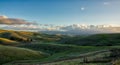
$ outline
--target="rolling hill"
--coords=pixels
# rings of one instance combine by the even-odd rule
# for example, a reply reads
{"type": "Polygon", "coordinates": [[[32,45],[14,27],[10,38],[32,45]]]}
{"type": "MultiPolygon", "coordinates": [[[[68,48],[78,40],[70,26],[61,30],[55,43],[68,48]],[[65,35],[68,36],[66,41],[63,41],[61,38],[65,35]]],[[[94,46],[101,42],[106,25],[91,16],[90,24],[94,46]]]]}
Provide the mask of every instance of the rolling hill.
{"type": "MultiPolygon", "coordinates": [[[[61,35],[51,35],[40,33],[32,32],[20,31],[6,30],[2,30],[1,28],[0,33],[0,38],[2,38],[2,40],[0,40],[1,41],[3,41],[3,39],[8,39],[10,41],[14,41],[20,43],[24,43],[22,44],[27,43],[32,43],[30,42],[35,43],[35,41],[40,42],[55,42],[63,38],[67,37],[69,36],[61,35]]],[[[2,45],[2,42],[1,43],[2,45]]],[[[4,44],[4,43],[3,42],[3,44],[4,44]]]]}
{"type": "Polygon", "coordinates": [[[46,54],[39,51],[36,51],[28,49],[15,47],[7,46],[0,45],[0,64],[1,64],[13,61],[20,60],[28,60],[39,59],[43,58],[47,56],[46,54]]]}
{"type": "Polygon", "coordinates": [[[31,32],[25,32],[21,31],[17,32],[19,31],[6,30],[0,30],[0,38],[4,39],[2,38],[7,39],[10,41],[11,39],[11,41],[22,42],[28,42],[32,41],[32,36],[35,34],[31,32]]]}
{"type": "Polygon", "coordinates": [[[0,44],[5,45],[16,45],[20,42],[18,42],[11,40],[4,38],[0,38],[0,44]]]}
{"type": "MultiPolygon", "coordinates": [[[[0,59],[4,58],[2,59],[4,60],[0,60],[1,61],[0,64],[9,62],[13,64],[10,65],[14,65],[14,63],[14,62],[17,63],[41,63],[54,61],[59,60],[75,58],[79,57],[82,53],[84,56],[84,54],[93,52],[97,51],[101,51],[108,50],[115,47],[116,49],[116,45],[120,45],[120,35],[119,33],[111,34],[98,34],[86,36],[75,36],[57,35],[51,35],[42,33],[30,32],[21,31],[5,30],[0,30],[0,44],[3,44],[1,45],[0,46],[0,56],[1,54],[0,59]],[[16,45],[16,47],[11,47],[14,45],[16,45]],[[4,46],[6,45],[12,45],[10,46],[4,46]],[[43,52],[45,53],[40,53],[43,52]],[[47,58],[42,58],[45,57],[47,58]],[[17,55],[14,55],[15,54],[17,55]],[[20,60],[22,61],[19,61],[20,60]]],[[[103,54],[105,57],[106,55],[103,54]]],[[[103,53],[99,53],[101,54],[103,53]]]]}
{"type": "Polygon", "coordinates": [[[62,39],[60,43],[67,44],[72,44],[86,46],[111,46],[120,45],[120,33],[115,33],[111,34],[98,34],[87,36],[82,37],[84,36],[77,36],[69,38],[62,39]]]}

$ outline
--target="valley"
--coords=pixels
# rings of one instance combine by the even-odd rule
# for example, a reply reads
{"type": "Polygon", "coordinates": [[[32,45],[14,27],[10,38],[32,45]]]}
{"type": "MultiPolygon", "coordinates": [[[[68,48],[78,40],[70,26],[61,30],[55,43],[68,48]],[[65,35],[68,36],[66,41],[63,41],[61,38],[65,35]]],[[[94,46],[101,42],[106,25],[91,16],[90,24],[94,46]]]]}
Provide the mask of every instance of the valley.
{"type": "Polygon", "coordinates": [[[119,59],[119,54],[118,56],[117,54],[118,58],[114,57],[111,57],[112,52],[110,51],[113,49],[118,49],[118,52],[120,48],[119,44],[120,34],[116,33],[112,34],[101,34],[85,36],[77,36],[59,35],[52,35],[40,33],[32,32],[19,31],[7,30],[0,30],[0,41],[1,47],[0,45],[1,51],[0,57],[4,59],[5,60],[1,60],[1,64],[6,65],[27,65],[25,64],[30,65],[32,64],[37,65],[71,65],[69,64],[74,65],[72,64],[79,65],[84,65],[82,64],[90,65],[95,64],[93,65],[98,65],[100,64],[105,65],[109,65],[116,62],[117,64],[119,59]],[[14,57],[14,53],[16,54],[14,57]],[[105,42],[102,41],[104,40],[105,42]],[[99,60],[94,60],[97,59],[99,60]],[[114,41],[111,41],[112,40],[114,41]],[[115,44],[112,44],[113,43],[115,44]],[[9,55],[6,55],[7,54],[9,55]]]}

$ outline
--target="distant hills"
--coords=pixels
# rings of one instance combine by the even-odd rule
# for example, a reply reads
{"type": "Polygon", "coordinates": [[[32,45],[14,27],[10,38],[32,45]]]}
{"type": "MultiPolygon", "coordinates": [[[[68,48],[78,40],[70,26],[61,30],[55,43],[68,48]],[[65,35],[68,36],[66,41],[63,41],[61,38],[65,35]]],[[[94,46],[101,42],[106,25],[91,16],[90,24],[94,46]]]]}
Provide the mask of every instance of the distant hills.
{"type": "Polygon", "coordinates": [[[69,38],[71,37],[63,39],[62,38],[61,43],[68,44],[78,45],[87,46],[113,46],[120,45],[120,33],[115,34],[117,33],[114,33],[110,34],[98,34],[86,36],[77,36],[73,37],[69,38]]]}
{"type": "Polygon", "coordinates": [[[11,46],[22,44],[29,43],[39,40],[42,42],[50,42],[54,41],[52,42],[57,41],[64,37],[68,37],[67,36],[59,35],[51,35],[39,33],[31,32],[20,31],[6,30],[1,30],[0,28],[0,44],[5,45],[13,45],[11,46]]]}

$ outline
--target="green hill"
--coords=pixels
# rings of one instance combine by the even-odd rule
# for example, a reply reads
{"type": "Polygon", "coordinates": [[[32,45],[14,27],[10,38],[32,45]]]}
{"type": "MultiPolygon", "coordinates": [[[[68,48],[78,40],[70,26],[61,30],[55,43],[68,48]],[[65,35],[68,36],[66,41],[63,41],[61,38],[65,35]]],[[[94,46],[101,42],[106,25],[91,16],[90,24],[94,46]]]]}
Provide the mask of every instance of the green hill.
{"type": "Polygon", "coordinates": [[[8,46],[4,46],[0,45],[0,64],[1,64],[13,61],[20,60],[27,60],[40,59],[45,57],[48,56],[44,54],[44,53],[32,50],[23,48],[14,47],[8,46]]]}
{"type": "Polygon", "coordinates": [[[115,33],[117,34],[98,34],[94,35],[86,36],[83,37],[79,36],[68,38],[63,39],[62,38],[61,43],[68,44],[82,45],[85,46],[107,46],[120,45],[120,33],[115,33]]]}
{"type": "Polygon", "coordinates": [[[47,58],[40,60],[43,61],[50,61],[62,59],[71,58],[76,57],[83,53],[94,52],[92,51],[106,50],[111,48],[112,47],[101,46],[103,47],[89,46],[82,46],[70,45],[64,44],[50,43],[37,43],[35,44],[29,44],[21,45],[18,47],[33,49],[33,50],[42,51],[49,54],[50,56],[47,58]]]}

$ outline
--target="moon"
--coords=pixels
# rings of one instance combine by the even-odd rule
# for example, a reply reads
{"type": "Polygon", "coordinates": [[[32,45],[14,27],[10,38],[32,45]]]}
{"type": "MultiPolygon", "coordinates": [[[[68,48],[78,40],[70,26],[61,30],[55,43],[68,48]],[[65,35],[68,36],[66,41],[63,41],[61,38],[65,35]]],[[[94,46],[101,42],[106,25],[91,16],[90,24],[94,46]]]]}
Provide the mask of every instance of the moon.
{"type": "Polygon", "coordinates": [[[83,7],[81,7],[82,12],[84,10],[86,9],[83,7]]]}
{"type": "Polygon", "coordinates": [[[109,5],[111,3],[107,2],[103,2],[104,5],[109,5]]]}

